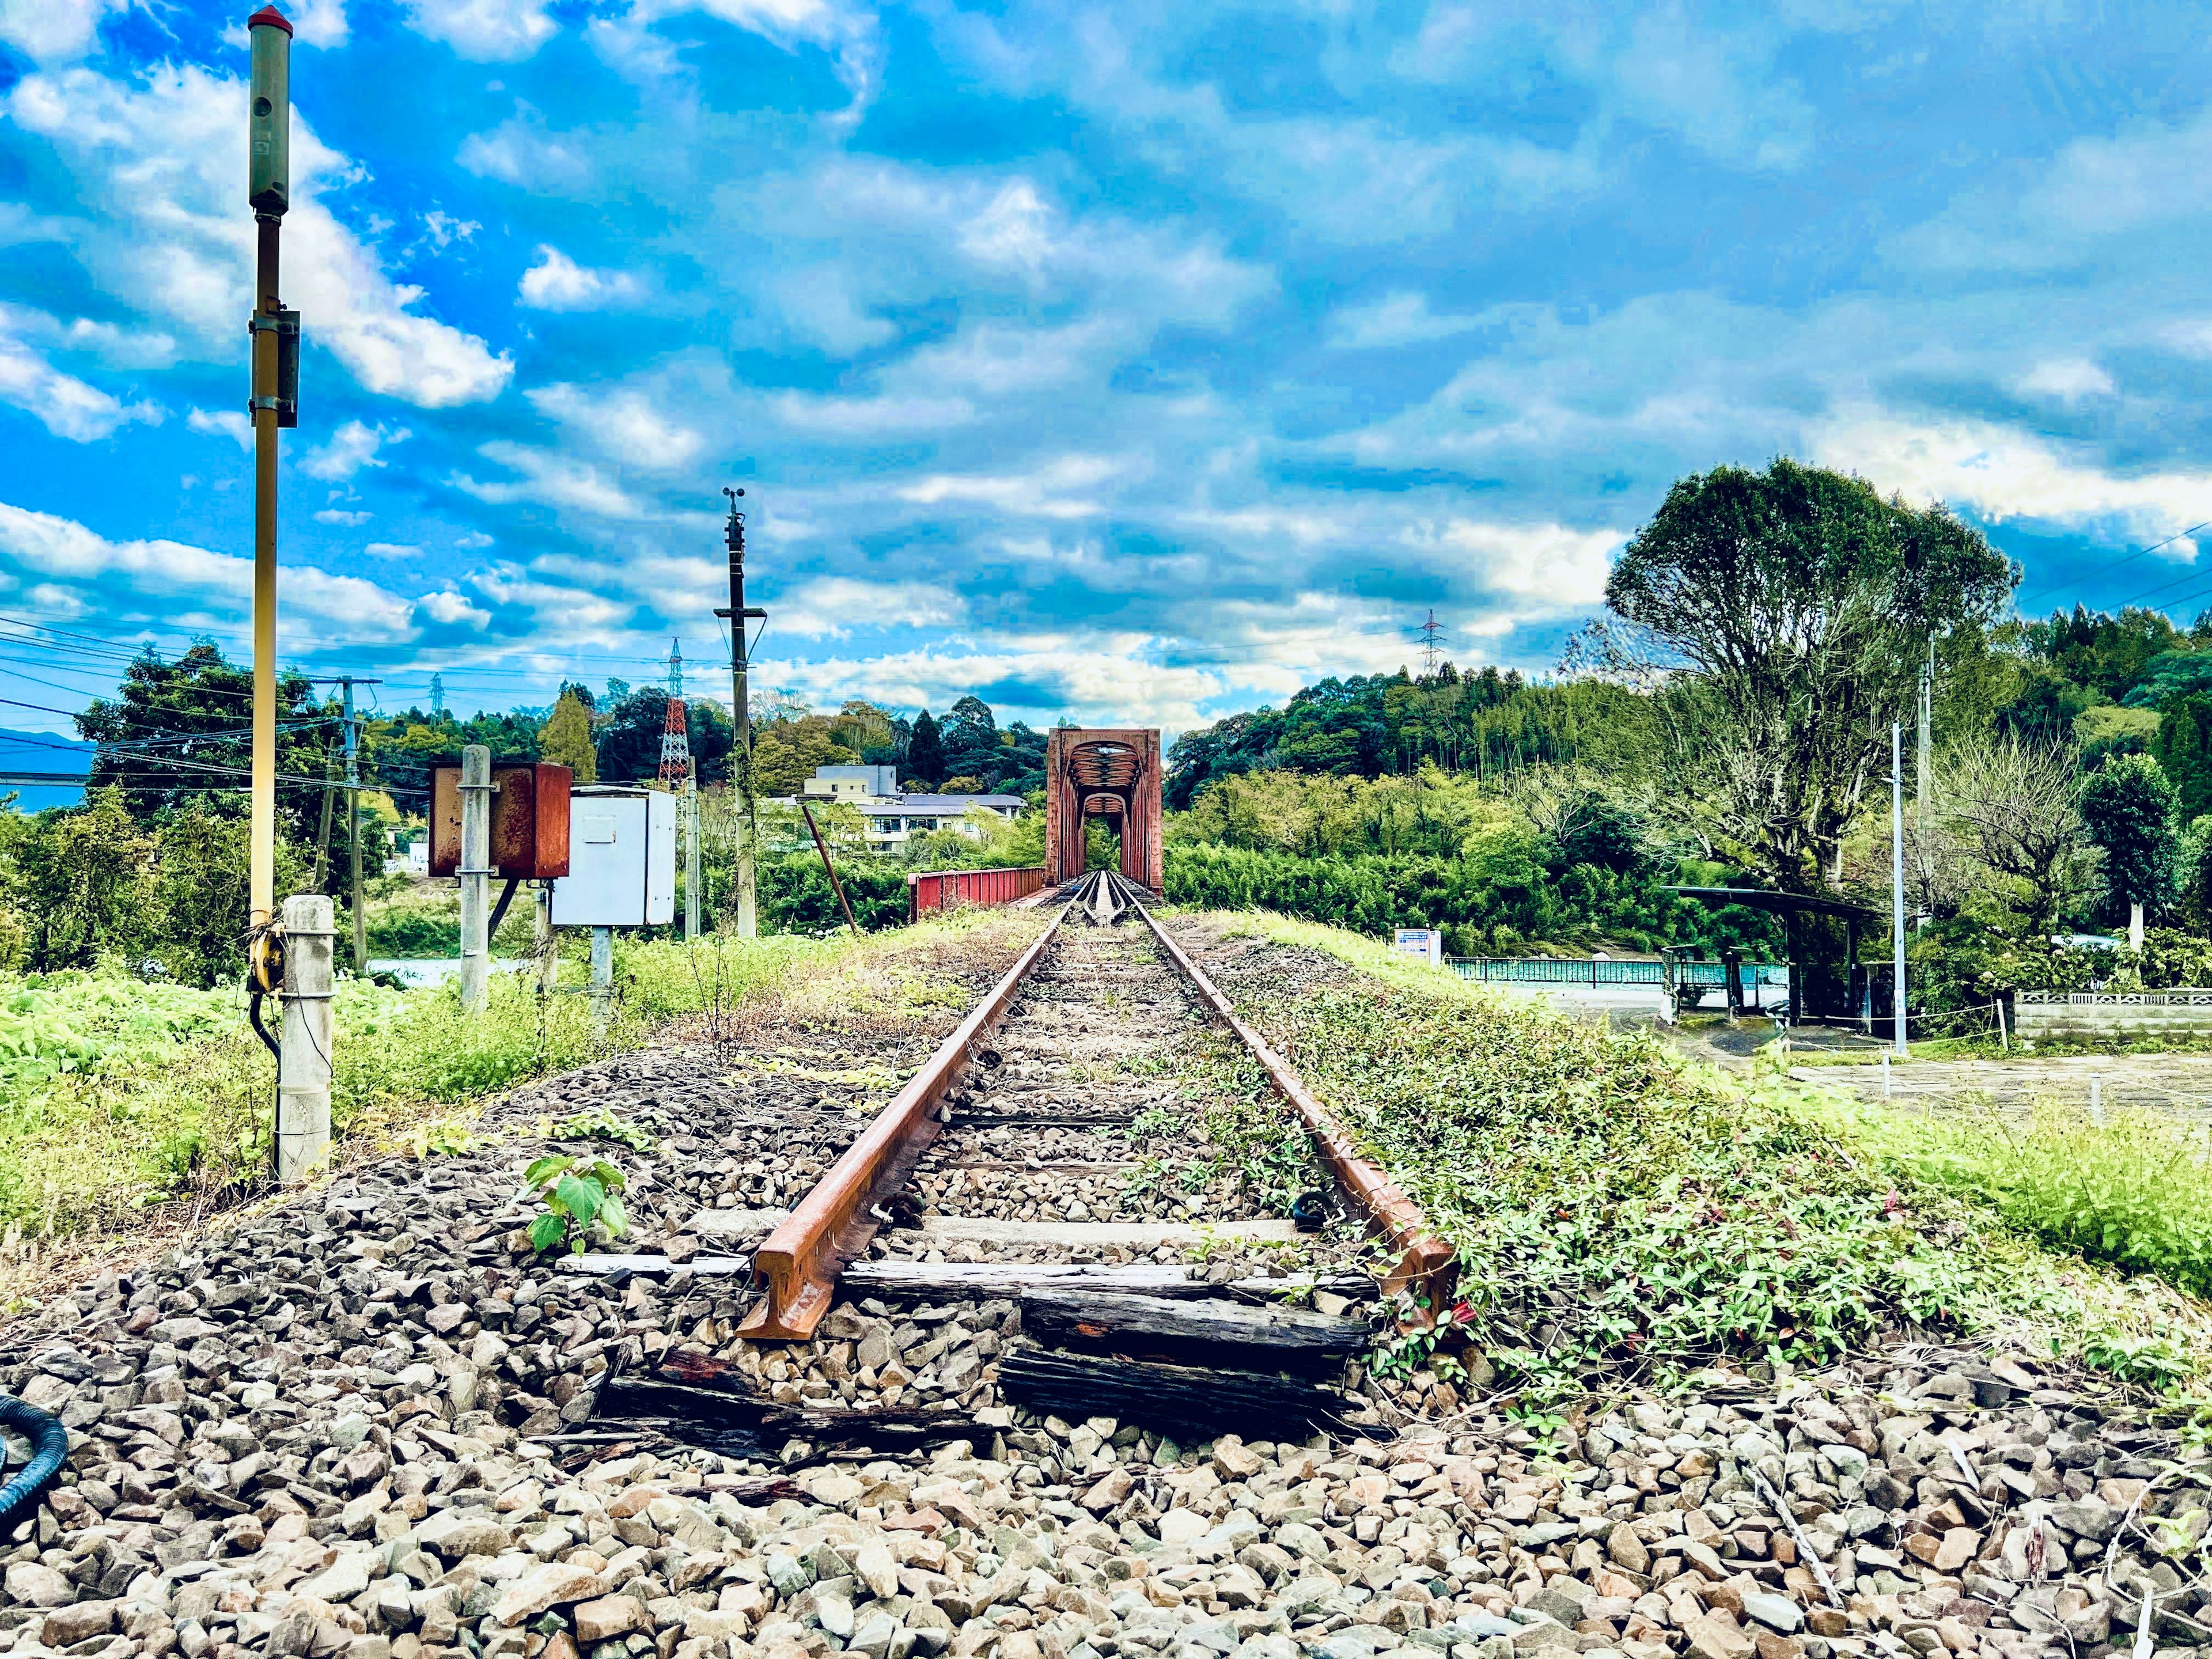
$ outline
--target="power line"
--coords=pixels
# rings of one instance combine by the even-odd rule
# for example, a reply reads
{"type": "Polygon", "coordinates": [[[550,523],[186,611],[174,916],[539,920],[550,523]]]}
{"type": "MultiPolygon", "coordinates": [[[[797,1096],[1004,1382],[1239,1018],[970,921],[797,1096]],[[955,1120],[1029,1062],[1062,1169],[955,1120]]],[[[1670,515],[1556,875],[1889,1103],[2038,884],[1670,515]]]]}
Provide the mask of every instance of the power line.
{"type": "MultiPolygon", "coordinates": [[[[2206,520],[2175,532],[2159,541],[2137,550],[2107,567],[2100,574],[2106,574],[2183,538],[2191,536],[2197,531],[2212,526],[2212,520],[2206,520]]],[[[2079,586],[2078,582],[2068,581],[2048,586],[2014,602],[2023,608],[2029,599],[2041,598],[2079,586]]]]}

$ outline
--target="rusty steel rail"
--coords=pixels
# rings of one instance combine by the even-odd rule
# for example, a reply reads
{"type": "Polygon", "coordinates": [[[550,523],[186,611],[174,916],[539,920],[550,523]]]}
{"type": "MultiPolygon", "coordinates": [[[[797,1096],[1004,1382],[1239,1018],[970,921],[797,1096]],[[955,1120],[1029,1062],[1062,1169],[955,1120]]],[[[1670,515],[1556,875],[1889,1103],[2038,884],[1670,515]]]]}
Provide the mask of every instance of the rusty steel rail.
{"type": "Polygon", "coordinates": [[[764,1291],[738,1327],[738,1334],[755,1340],[799,1340],[808,1339],[831,1306],[836,1274],[868,1244],[880,1224],[872,1207],[902,1187],[941,1127],[934,1108],[965,1068],[970,1046],[1002,1015],[1023,981],[1040,959],[1067,914],[1066,907],[973,1011],[754,1253],[754,1269],[764,1291]]]}
{"type": "Polygon", "coordinates": [[[1455,1278],[1455,1250],[1431,1231],[1419,1205],[1376,1164],[1360,1154],[1350,1133],[1258,1031],[1236,1012],[1233,1006],[1139,899],[1128,902],[1213,1011],[1238,1036],[1267,1073],[1277,1092],[1295,1109],[1345,1194],[1370,1216],[1375,1227],[1400,1258],[1382,1284],[1386,1296],[1410,1288],[1426,1305],[1422,1323],[1431,1322],[1448,1301],[1455,1278]]]}
{"type": "MultiPolygon", "coordinates": [[[[759,1247],[752,1261],[763,1293],[738,1327],[738,1334],[757,1341],[808,1340],[832,1305],[837,1274],[867,1246],[881,1224],[874,1206],[903,1185],[941,1127],[936,1107],[965,1068],[972,1045],[1000,1018],[1075,906],[1088,897],[1088,884],[1064,902],[1059,914],[976,1007],[759,1247]]],[[[1382,1285],[1387,1295],[1408,1287],[1426,1301],[1429,1319],[1443,1305],[1451,1286],[1455,1251],[1432,1233],[1415,1201],[1358,1151],[1351,1135],[1160,925],[1124,882],[1109,878],[1122,907],[1134,909],[1203,999],[1251,1050],[1283,1098],[1296,1110],[1344,1191],[1400,1256],[1382,1285]]]]}

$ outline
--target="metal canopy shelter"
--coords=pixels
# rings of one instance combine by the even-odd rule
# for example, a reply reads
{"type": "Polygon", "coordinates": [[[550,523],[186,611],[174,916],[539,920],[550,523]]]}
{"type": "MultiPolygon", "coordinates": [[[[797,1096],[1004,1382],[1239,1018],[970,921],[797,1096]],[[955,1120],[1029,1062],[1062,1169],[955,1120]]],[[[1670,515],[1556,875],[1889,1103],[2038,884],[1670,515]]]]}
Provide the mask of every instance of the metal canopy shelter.
{"type": "Polygon", "coordinates": [[[1863,1024],[1871,1019],[1866,1000],[1870,994],[1870,980],[1862,980],[1856,963],[1860,927],[1880,921],[1879,910],[1840,897],[1729,887],[1674,886],[1667,889],[1713,908],[1737,905],[1783,916],[1790,935],[1791,993],[1796,1018],[1842,1018],[1863,1024]],[[1814,916],[1844,922],[1843,971],[1840,986],[1807,969],[1823,958],[1805,950],[1798,923],[1814,916]]]}

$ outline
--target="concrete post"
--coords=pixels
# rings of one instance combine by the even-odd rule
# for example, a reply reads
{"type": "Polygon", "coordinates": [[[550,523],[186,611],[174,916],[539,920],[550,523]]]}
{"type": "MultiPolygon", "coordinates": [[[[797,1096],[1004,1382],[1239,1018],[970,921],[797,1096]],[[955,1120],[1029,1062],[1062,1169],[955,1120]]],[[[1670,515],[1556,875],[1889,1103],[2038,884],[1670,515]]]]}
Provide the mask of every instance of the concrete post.
{"type": "Polygon", "coordinates": [[[556,989],[558,980],[557,936],[551,920],[551,884],[544,881],[535,888],[535,918],[534,938],[538,951],[538,983],[541,994],[550,994],[556,989]]]}
{"type": "Polygon", "coordinates": [[[684,937],[687,943],[696,941],[701,929],[702,895],[701,801],[695,780],[686,782],[682,800],[685,849],[685,890],[684,937]]]}
{"type": "Polygon", "coordinates": [[[612,983],[611,947],[612,929],[608,927],[594,927],[592,931],[590,993],[592,1005],[594,1030],[603,1036],[610,1025],[612,983]]]}
{"type": "Polygon", "coordinates": [[[489,872],[489,834],[492,784],[489,747],[472,744],[464,749],[461,782],[462,836],[459,872],[461,917],[461,1003],[465,1012],[481,1012],[487,1004],[489,979],[488,894],[489,872]]]}
{"type": "Polygon", "coordinates": [[[276,1160],[279,1179],[288,1186],[308,1178],[323,1164],[328,1154],[331,1127],[334,908],[331,899],[320,894],[289,896],[282,909],[287,964],[282,1005],[276,1160]]]}

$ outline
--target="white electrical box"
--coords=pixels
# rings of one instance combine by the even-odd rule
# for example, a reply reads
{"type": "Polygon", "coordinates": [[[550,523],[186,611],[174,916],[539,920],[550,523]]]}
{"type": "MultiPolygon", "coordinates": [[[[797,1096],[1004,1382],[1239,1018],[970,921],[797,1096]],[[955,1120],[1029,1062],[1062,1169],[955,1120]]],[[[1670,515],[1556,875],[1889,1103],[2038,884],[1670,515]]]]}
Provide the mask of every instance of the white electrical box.
{"type": "Polygon", "coordinates": [[[551,921],[556,927],[630,927],[671,923],[674,919],[676,878],[676,799],[671,793],[641,788],[585,786],[574,789],[569,800],[569,873],[551,883],[551,921]]]}
{"type": "Polygon", "coordinates": [[[1443,934],[1441,929],[1402,927],[1395,930],[1395,948],[1399,951],[1423,959],[1433,966],[1443,966],[1443,934]]]}

